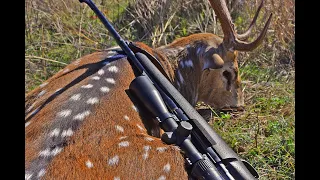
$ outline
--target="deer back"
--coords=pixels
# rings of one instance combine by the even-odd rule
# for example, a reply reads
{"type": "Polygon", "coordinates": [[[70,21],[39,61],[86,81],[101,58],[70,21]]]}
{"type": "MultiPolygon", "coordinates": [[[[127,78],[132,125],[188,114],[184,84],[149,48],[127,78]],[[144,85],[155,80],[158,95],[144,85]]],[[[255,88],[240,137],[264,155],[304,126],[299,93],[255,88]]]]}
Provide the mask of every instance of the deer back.
{"type": "Polygon", "coordinates": [[[160,139],[152,136],[159,137],[159,127],[148,113],[126,93],[130,83],[135,77],[131,67],[124,55],[117,54],[114,50],[94,53],[83,57],[66,67],[26,96],[26,144],[25,151],[26,179],[32,179],[42,177],[46,179],[140,179],[146,178],[150,179],[179,179],[187,176],[184,167],[184,160],[178,148],[163,143],[160,139]]]}
{"type": "MultiPolygon", "coordinates": [[[[126,56],[113,49],[108,50],[87,55],[73,62],[37,88],[26,95],[25,130],[25,179],[32,179],[44,178],[49,179],[140,179],[187,179],[188,175],[185,168],[185,161],[179,149],[175,146],[165,144],[158,138],[161,134],[157,121],[127,92],[130,82],[136,77],[126,56]]],[[[203,101],[217,109],[222,109],[226,107],[236,108],[243,106],[243,101],[237,59],[238,51],[250,51],[257,47],[265,36],[270,23],[271,15],[258,38],[251,43],[244,42],[250,33],[254,23],[263,3],[263,0],[247,32],[240,34],[236,33],[224,0],[209,0],[221,24],[224,35],[223,39],[215,35],[207,33],[192,35],[188,37],[181,38],[166,46],[152,49],[143,44],[139,45],[158,58],[163,67],[166,74],[173,84],[191,104],[195,105],[198,101],[203,101]]]]}

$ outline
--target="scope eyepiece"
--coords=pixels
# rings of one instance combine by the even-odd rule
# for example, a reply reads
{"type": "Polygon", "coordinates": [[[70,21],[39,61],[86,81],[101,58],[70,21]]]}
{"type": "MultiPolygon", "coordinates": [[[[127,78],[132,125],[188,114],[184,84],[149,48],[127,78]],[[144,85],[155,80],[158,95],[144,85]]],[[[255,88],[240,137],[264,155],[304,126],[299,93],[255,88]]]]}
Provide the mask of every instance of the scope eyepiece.
{"type": "Polygon", "coordinates": [[[226,179],[222,177],[218,170],[212,163],[208,158],[208,157],[204,155],[204,158],[196,162],[193,166],[191,173],[192,176],[199,180],[207,180],[211,179],[218,180],[222,180],[226,179]]]}

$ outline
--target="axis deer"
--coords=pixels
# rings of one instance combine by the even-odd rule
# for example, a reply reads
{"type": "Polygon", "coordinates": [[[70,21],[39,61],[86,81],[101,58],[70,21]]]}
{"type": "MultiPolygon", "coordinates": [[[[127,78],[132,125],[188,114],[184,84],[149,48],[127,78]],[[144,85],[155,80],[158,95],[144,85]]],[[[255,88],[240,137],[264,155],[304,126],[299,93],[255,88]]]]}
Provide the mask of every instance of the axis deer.
{"type": "MultiPolygon", "coordinates": [[[[41,85],[26,95],[25,104],[26,108],[25,115],[25,179],[117,179],[188,179],[188,174],[185,169],[185,161],[179,149],[174,146],[164,144],[159,138],[161,133],[156,122],[152,118],[149,112],[145,111],[142,105],[129,98],[126,92],[130,83],[134,78],[134,74],[125,56],[116,47],[87,55],[73,62],[41,85]]],[[[261,4],[247,32],[240,35],[236,33],[224,0],[209,0],[221,23],[224,35],[223,39],[213,34],[206,33],[196,34],[179,39],[168,45],[153,49],[140,42],[135,44],[146,50],[158,59],[164,68],[167,76],[173,84],[193,106],[200,100],[217,109],[228,107],[237,108],[243,106],[243,100],[237,62],[237,51],[251,51],[260,44],[265,36],[270,22],[271,14],[259,37],[251,43],[240,41],[247,38],[262,6],[261,4]]]]}

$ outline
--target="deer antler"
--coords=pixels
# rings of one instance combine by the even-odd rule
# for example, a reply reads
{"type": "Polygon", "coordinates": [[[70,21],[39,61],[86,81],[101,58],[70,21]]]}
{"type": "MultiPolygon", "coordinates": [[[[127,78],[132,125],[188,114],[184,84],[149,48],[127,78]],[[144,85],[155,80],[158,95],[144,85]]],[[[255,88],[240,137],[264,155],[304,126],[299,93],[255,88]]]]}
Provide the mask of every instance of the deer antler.
{"type": "Polygon", "coordinates": [[[258,15],[263,5],[264,0],[262,0],[254,17],[248,29],[245,33],[241,34],[237,34],[235,31],[234,24],[232,21],[231,17],[224,0],[209,0],[210,3],[215,12],[216,13],[221,24],[224,35],[224,39],[223,40],[224,44],[227,49],[232,49],[242,51],[250,51],[254,49],[260,45],[262,41],[266,34],[268,26],[269,26],[272,15],[272,12],[270,15],[262,31],[256,40],[250,43],[242,41],[248,38],[251,32],[252,28],[256,21],[258,15]]]}
{"type": "Polygon", "coordinates": [[[241,34],[237,34],[237,38],[240,40],[246,40],[249,36],[251,32],[253,27],[255,24],[260,11],[263,5],[264,1],[265,0],[262,0],[259,6],[253,19],[248,29],[245,33],[241,34]]]}

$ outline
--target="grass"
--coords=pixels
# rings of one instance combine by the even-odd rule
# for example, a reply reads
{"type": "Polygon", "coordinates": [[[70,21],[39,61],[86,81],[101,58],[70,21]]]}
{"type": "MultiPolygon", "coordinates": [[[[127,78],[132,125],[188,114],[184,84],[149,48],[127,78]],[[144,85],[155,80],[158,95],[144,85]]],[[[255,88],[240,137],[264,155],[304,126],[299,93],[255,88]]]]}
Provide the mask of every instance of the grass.
{"type": "Polygon", "coordinates": [[[236,152],[243,158],[250,162],[255,167],[262,179],[295,179],[295,142],[294,138],[295,128],[294,105],[294,81],[288,81],[281,77],[268,77],[272,70],[250,65],[241,68],[243,82],[248,82],[244,91],[245,95],[245,101],[246,107],[244,112],[238,113],[220,113],[219,116],[215,116],[212,125],[217,132],[231,147],[236,152]]]}
{"type": "MultiPolygon", "coordinates": [[[[290,0],[282,1],[266,1],[257,21],[257,26],[253,30],[253,35],[261,30],[268,15],[271,11],[274,15],[266,38],[261,46],[254,51],[246,53],[239,53],[239,60],[240,74],[244,91],[246,108],[244,112],[219,113],[215,112],[211,125],[215,130],[230,146],[241,157],[248,161],[258,172],[261,179],[295,179],[295,99],[294,64],[295,60],[294,19],[294,1],[290,0]]],[[[87,5],[81,4],[76,0],[59,0],[55,1],[49,0],[25,0],[25,19],[26,23],[25,34],[25,93],[29,92],[72,61],[86,54],[115,45],[113,39],[99,20],[87,5]]],[[[200,32],[209,32],[222,35],[221,27],[214,19],[214,14],[207,0],[196,0],[192,1],[176,0],[172,1],[156,0],[145,1],[141,0],[130,1],[126,0],[101,0],[94,2],[106,15],[124,39],[135,41],[141,41],[151,46],[160,46],[171,42],[177,38],[200,32]]],[[[231,14],[238,32],[244,32],[250,23],[258,5],[256,0],[249,0],[245,2],[233,0],[228,1],[233,3],[238,2],[231,14]]],[[[253,40],[256,36],[249,39],[253,40]]]]}
{"type": "MultiPolygon", "coordinates": [[[[86,54],[109,47],[115,44],[114,40],[109,36],[107,30],[93,12],[87,5],[81,3],[77,0],[64,1],[64,0],[53,1],[49,0],[42,1],[38,0],[27,0],[25,3],[25,19],[26,23],[25,34],[25,50],[26,58],[25,65],[26,83],[25,94],[53,75],[66,65],[53,62],[57,61],[68,64],[86,54]]],[[[104,0],[96,4],[101,11],[108,17],[111,22],[118,24],[118,22],[129,3],[128,0],[104,0]]]]}

